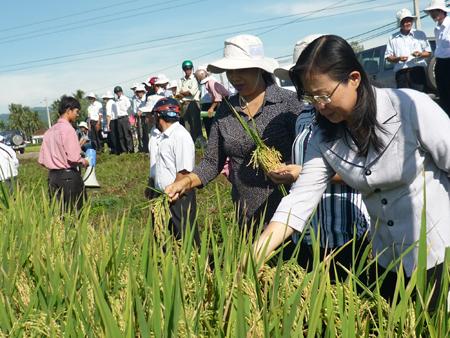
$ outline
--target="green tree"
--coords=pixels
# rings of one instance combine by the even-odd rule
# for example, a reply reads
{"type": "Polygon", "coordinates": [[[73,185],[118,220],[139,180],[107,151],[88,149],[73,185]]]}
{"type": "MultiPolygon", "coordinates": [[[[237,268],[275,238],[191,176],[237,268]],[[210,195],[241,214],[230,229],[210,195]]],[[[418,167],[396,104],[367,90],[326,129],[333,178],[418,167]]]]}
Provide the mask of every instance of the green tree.
{"type": "Polygon", "coordinates": [[[40,120],[37,112],[33,111],[28,107],[20,104],[15,104],[13,103],[9,105],[10,116],[9,114],[9,128],[19,130],[23,132],[26,135],[27,139],[30,139],[34,132],[43,127],[42,121],[40,120]]]}
{"type": "MultiPolygon", "coordinates": [[[[85,92],[79,89],[74,92],[71,96],[77,99],[80,103],[81,109],[80,108],[80,113],[78,119],[78,121],[85,121],[87,118],[87,109],[89,105],[89,101],[85,98],[85,92]]],[[[58,109],[59,109],[59,105],[61,101],[61,98],[65,96],[64,94],[63,96],[52,103],[49,108],[51,117],[52,124],[56,122],[58,120],[59,116],[58,109]]]]}
{"type": "Polygon", "coordinates": [[[7,123],[4,122],[6,121],[0,120],[0,131],[3,131],[7,129],[7,123]]]}
{"type": "Polygon", "coordinates": [[[364,50],[364,48],[363,44],[362,44],[357,41],[351,41],[350,44],[354,51],[356,53],[360,52],[364,50]]]}

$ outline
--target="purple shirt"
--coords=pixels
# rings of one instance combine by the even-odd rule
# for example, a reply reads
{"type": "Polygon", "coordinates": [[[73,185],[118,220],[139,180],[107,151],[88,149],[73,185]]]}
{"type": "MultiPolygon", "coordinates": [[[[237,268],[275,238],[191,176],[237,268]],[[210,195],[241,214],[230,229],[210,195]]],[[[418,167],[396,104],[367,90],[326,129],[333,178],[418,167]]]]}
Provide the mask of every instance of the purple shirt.
{"type": "Polygon", "coordinates": [[[44,134],[43,143],[40,150],[38,162],[48,169],[66,169],[77,166],[79,164],[86,164],[86,160],[81,157],[81,148],[75,130],[67,120],[60,118],[55,125],[54,125],[44,134]]]}
{"type": "Polygon", "coordinates": [[[223,85],[212,78],[211,78],[206,82],[205,87],[206,89],[210,95],[212,100],[212,102],[220,102],[222,101],[222,97],[227,96],[231,95],[230,94],[226,88],[223,85]]]}

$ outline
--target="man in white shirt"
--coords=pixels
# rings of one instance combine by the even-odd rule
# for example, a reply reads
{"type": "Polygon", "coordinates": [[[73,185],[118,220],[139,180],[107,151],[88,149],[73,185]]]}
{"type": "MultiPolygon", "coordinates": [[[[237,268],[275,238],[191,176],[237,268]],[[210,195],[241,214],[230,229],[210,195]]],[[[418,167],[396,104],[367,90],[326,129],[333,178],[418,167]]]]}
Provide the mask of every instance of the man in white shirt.
{"type": "Polygon", "coordinates": [[[135,96],[132,102],[132,111],[135,117],[136,121],[137,134],[138,144],[138,151],[148,153],[148,136],[149,130],[148,125],[146,122],[146,115],[140,109],[145,106],[146,102],[146,98],[145,96],[146,92],[144,84],[138,84],[135,89],[135,96]]]}
{"type": "Polygon", "coordinates": [[[125,153],[134,153],[134,146],[130,126],[128,111],[131,107],[131,103],[128,97],[123,94],[123,89],[119,86],[114,87],[114,92],[116,96],[117,114],[117,140],[118,154],[125,153]]]}
{"type": "MultiPolygon", "coordinates": [[[[193,170],[195,162],[195,147],[191,137],[187,131],[179,122],[179,116],[180,108],[178,103],[175,99],[169,98],[161,98],[154,106],[152,113],[154,120],[155,126],[152,130],[151,136],[149,141],[150,161],[150,165],[149,186],[162,191],[170,184],[174,182],[177,175],[187,173],[193,170]]],[[[187,224],[194,225],[196,210],[196,202],[195,191],[192,190],[175,203],[170,206],[171,218],[170,225],[174,235],[179,238],[184,234],[187,224]]],[[[195,231],[194,236],[195,242],[199,243],[198,231],[195,231]]]]}
{"type": "Polygon", "coordinates": [[[395,64],[394,71],[396,76],[397,88],[411,88],[421,91],[425,91],[426,81],[426,73],[425,71],[427,64],[425,59],[431,55],[431,48],[424,32],[412,29],[415,18],[408,9],[403,9],[397,12],[397,20],[401,29],[392,35],[388,42],[385,54],[385,58],[390,62],[395,64]]]}
{"type": "Polygon", "coordinates": [[[437,25],[434,30],[436,41],[436,48],[434,53],[436,58],[435,75],[438,92],[439,92],[440,104],[450,118],[450,19],[448,15],[449,10],[446,6],[445,0],[433,0],[428,8],[424,11],[429,14],[436,23],[437,25]]]}
{"type": "Polygon", "coordinates": [[[0,135],[0,185],[2,185],[2,189],[5,188],[10,192],[13,192],[14,184],[16,178],[18,174],[19,161],[18,160],[15,151],[10,147],[3,143],[3,136],[0,135]]]}
{"type": "Polygon", "coordinates": [[[105,106],[105,110],[104,110],[106,117],[106,129],[108,133],[108,137],[107,139],[108,145],[111,154],[117,154],[117,141],[116,143],[117,137],[117,108],[116,103],[114,100],[114,95],[109,91],[102,96],[105,106]]]}
{"type": "Polygon", "coordinates": [[[180,87],[178,88],[177,97],[181,98],[182,106],[182,120],[188,123],[191,136],[193,140],[201,146],[203,146],[207,143],[202,134],[202,129],[200,115],[200,91],[198,82],[193,73],[193,64],[189,59],[182,62],[182,69],[185,75],[180,80],[180,87]]]}
{"type": "Polygon", "coordinates": [[[100,139],[101,127],[102,116],[103,108],[101,103],[97,101],[96,96],[93,92],[91,92],[86,96],[89,102],[89,105],[87,109],[88,117],[89,137],[94,148],[98,152],[102,152],[102,144],[100,139]]]}

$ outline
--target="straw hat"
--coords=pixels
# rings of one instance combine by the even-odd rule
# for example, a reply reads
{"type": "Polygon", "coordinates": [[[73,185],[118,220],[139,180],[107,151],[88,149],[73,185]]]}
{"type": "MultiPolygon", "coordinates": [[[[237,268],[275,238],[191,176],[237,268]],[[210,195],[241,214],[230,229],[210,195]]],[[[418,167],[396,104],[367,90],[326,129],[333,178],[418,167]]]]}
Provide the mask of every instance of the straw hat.
{"type": "Polygon", "coordinates": [[[400,27],[400,25],[403,19],[408,18],[410,18],[414,20],[416,19],[416,16],[412,15],[412,14],[409,9],[404,8],[402,9],[396,13],[397,23],[400,27]]]}
{"type": "Polygon", "coordinates": [[[312,42],[325,34],[313,34],[305,37],[301,40],[300,40],[295,44],[293,54],[293,63],[288,65],[279,67],[274,70],[274,75],[283,80],[288,80],[290,79],[289,74],[289,70],[295,65],[303,50],[312,42]]]}
{"type": "Polygon", "coordinates": [[[251,68],[259,68],[271,73],[278,66],[278,62],[272,58],[264,57],[264,50],[262,42],[258,37],[251,35],[239,35],[225,40],[224,45],[224,57],[208,65],[207,70],[212,73],[221,73],[227,70],[251,68]]]}
{"type": "Polygon", "coordinates": [[[95,93],[91,92],[89,92],[86,96],[86,98],[96,98],[96,97],[95,93]]]}
{"type": "Polygon", "coordinates": [[[102,99],[107,99],[105,98],[110,99],[114,99],[114,96],[111,91],[107,91],[102,97],[102,99]]]}
{"type": "Polygon", "coordinates": [[[447,7],[446,6],[446,1],[444,0],[432,0],[429,6],[430,7],[425,8],[425,10],[424,11],[428,13],[429,11],[437,9],[441,10],[448,13],[449,11],[447,7]]]}

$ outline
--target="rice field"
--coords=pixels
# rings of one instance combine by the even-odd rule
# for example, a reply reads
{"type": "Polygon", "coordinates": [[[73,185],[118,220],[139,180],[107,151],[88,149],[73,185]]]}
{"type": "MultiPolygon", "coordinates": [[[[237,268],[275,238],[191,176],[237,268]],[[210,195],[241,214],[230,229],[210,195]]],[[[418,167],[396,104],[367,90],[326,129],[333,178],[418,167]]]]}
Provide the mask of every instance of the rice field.
{"type": "MultiPolygon", "coordinates": [[[[327,271],[334,268],[328,259],[321,263],[316,258],[313,271],[307,274],[294,260],[283,261],[279,252],[263,265],[257,265],[250,257],[244,266],[244,258],[249,254],[252,241],[237,224],[229,197],[229,185],[222,177],[198,193],[199,212],[196,224],[201,231],[201,246],[196,248],[190,231],[183,241],[176,241],[162,228],[157,237],[150,216],[150,204],[143,198],[148,166],[147,158],[139,154],[111,156],[105,154],[98,160],[97,177],[103,188],[90,192],[90,201],[79,217],[59,214],[57,205],[48,200],[46,190],[46,172],[33,161],[23,161],[20,171],[20,187],[12,199],[0,194],[0,336],[9,337],[350,337],[446,337],[450,335],[449,318],[443,296],[436,312],[427,311],[430,291],[424,285],[424,264],[414,272],[410,282],[405,285],[400,278],[396,286],[396,300],[391,306],[375,291],[365,288],[359,280],[374,260],[368,252],[361,253],[366,259],[351,272],[345,282],[332,284],[327,271]],[[412,296],[415,291],[417,296],[415,301],[412,296]]],[[[419,255],[422,264],[427,253],[423,235],[419,255]]],[[[448,280],[448,268],[444,276],[448,280]]]]}

